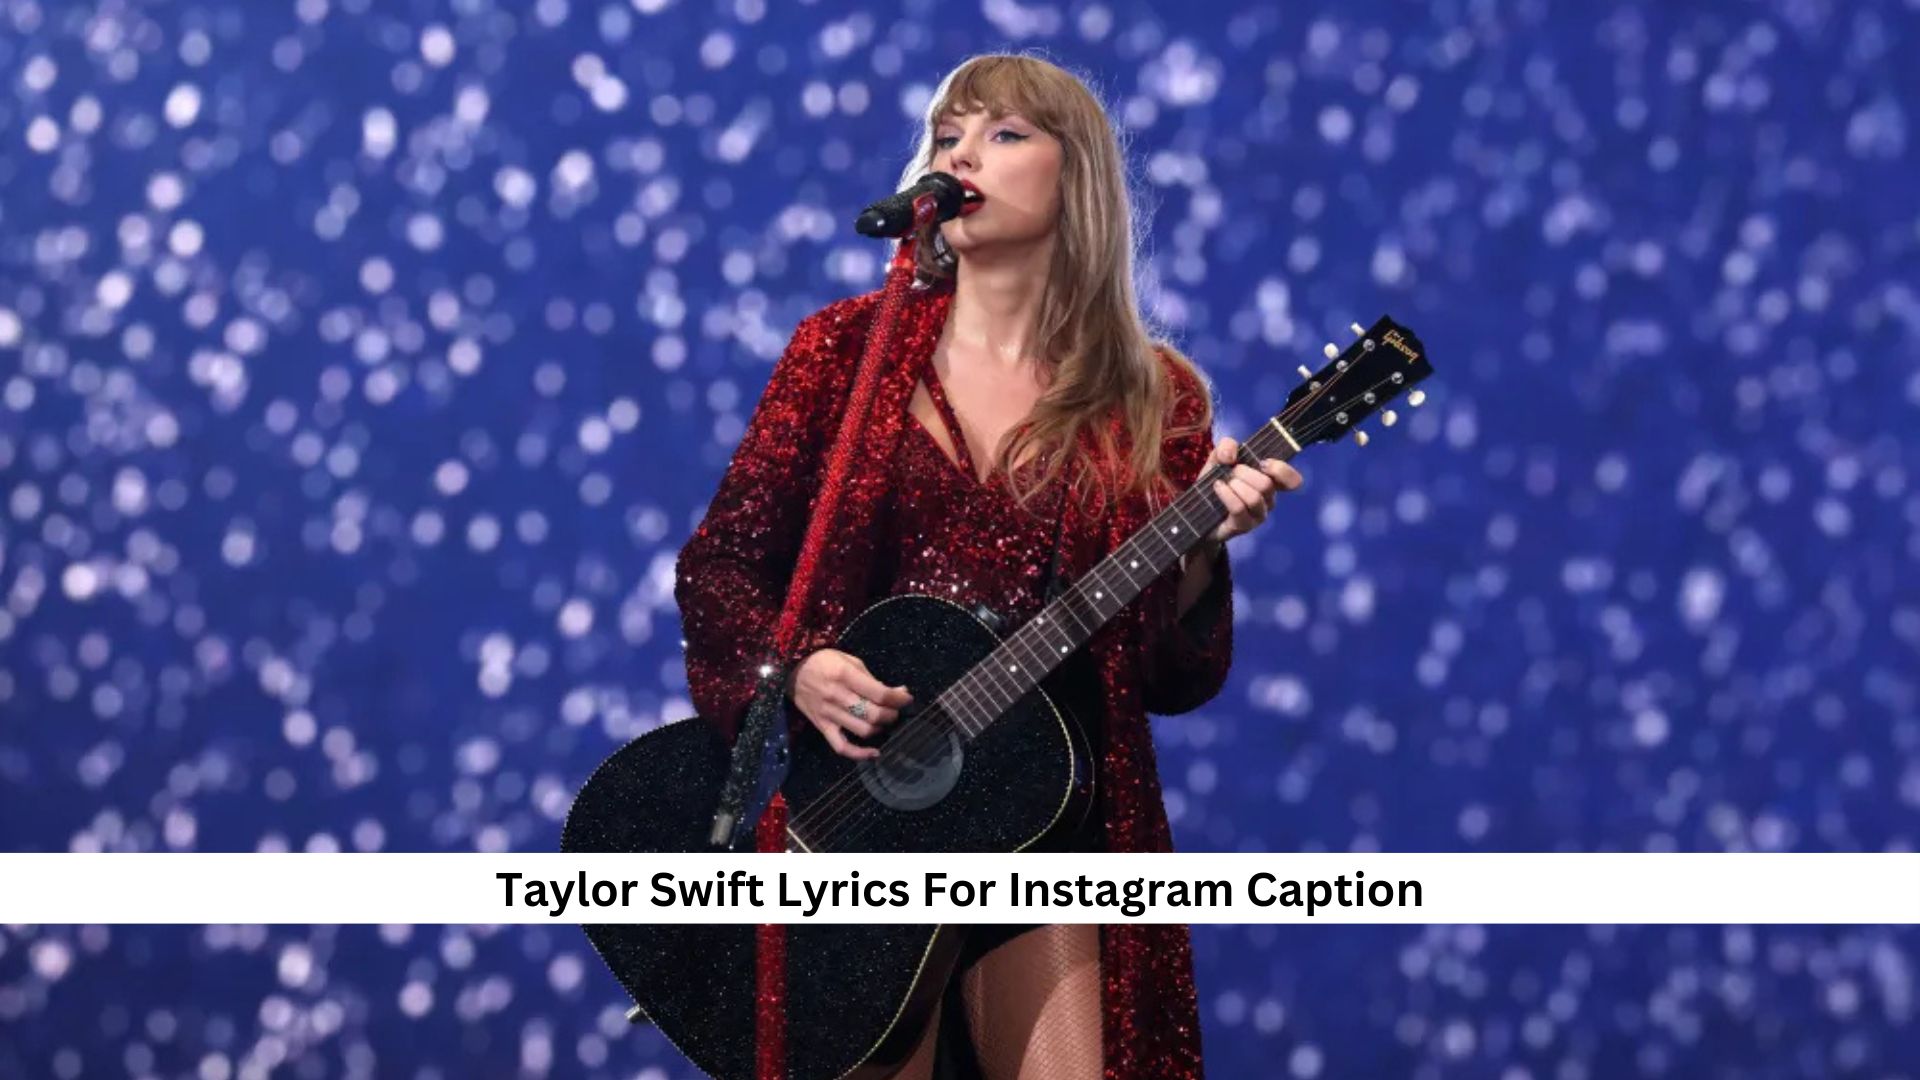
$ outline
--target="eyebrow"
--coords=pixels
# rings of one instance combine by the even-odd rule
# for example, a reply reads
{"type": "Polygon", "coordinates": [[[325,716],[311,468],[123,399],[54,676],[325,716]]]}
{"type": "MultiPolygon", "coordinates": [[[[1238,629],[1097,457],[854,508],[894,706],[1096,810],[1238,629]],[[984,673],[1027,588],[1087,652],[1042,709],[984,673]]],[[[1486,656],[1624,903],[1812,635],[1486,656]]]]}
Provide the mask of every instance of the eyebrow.
{"type": "MultiPolygon", "coordinates": [[[[990,121],[995,121],[1010,118],[1025,120],[1024,116],[1014,110],[1004,108],[994,107],[986,110],[990,121]]],[[[942,124],[957,123],[957,118],[959,114],[949,110],[936,118],[933,126],[937,128],[942,124]]],[[[980,110],[968,110],[966,115],[970,115],[980,110]]]]}

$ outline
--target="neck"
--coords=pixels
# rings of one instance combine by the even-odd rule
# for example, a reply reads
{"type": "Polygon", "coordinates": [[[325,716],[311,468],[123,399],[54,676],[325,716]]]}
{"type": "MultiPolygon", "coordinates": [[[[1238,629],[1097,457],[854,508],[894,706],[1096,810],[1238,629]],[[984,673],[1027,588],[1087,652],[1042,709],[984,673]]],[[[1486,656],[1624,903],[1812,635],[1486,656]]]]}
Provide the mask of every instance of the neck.
{"type": "Polygon", "coordinates": [[[1014,251],[964,257],[959,264],[947,332],[953,342],[1013,368],[1032,361],[1039,343],[1035,340],[1042,296],[1051,266],[1054,243],[1050,236],[1045,242],[1014,251]]]}

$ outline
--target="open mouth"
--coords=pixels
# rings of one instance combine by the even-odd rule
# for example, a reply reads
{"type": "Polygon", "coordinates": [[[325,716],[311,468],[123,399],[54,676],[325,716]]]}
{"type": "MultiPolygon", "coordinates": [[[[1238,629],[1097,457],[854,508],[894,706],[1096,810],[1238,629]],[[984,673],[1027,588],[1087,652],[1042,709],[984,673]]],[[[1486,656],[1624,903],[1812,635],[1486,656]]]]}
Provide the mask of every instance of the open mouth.
{"type": "Polygon", "coordinates": [[[963,202],[960,212],[963,216],[972,213],[981,207],[985,201],[985,196],[968,181],[962,181],[962,186],[964,190],[963,202]]]}

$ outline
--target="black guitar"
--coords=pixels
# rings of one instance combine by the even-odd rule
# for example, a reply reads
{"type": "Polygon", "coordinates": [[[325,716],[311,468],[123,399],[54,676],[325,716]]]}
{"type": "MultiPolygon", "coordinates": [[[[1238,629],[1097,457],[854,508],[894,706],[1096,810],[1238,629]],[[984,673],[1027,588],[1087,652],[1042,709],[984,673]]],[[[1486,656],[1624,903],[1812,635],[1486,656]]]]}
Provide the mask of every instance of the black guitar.
{"type": "MultiPolygon", "coordinates": [[[[839,756],[810,728],[794,745],[782,790],[789,809],[787,850],[797,852],[976,852],[1046,850],[1081,827],[1095,802],[1089,741],[1049,679],[1096,631],[1226,518],[1211,483],[1228,468],[1217,466],[1024,625],[1002,638],[968,610],[932,596],[894,597],[868,608],[845,630],[835,647],[861,658],[877,680],[907,687],[915,701],[877,742],[879,757],[858,762],[839,756]]],[[[914,1049],[953,970],[964,926],[789,924],[786,929],[788,1076],[802,1080],[886,1075],[914,1049]]],[[[752,925],[596,925],[584,927],[592,943],[648,1019],[697,1066],[720,1080],[752,1080],[756,933],[752,925]]],[[[729,747],[711,724],[694,717],[661,727],[621,747],[594,772],[576,799],[563,828],[562,849],[571,854],[705,851],[712,815],[729,766],[729,747]]],[[[1423,347],[1411,333],[1384,316],[1343,351],[1327,345],[1328,363],[1291,393],[1283,410],[1242,442],[1243,460],[1290,459],[1306,446],[1357,432],[1357,425],[1432,373],[1423,347]]]]}

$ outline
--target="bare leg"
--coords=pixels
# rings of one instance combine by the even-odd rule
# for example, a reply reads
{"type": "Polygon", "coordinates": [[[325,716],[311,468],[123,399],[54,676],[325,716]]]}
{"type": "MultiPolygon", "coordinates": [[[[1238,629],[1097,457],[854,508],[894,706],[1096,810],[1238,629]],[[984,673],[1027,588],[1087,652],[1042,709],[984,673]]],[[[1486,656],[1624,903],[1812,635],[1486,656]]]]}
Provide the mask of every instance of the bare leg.
{"type": "Polygon", "coordinates": [[[987,1080],[1098,1080],[1102,1073],[1101,986],[1099,959],[1099,927],[1090,925],[1048,925],[1024,934],[990,951],[963,976],[963,995],[976,1052],[987,1080]]]}

